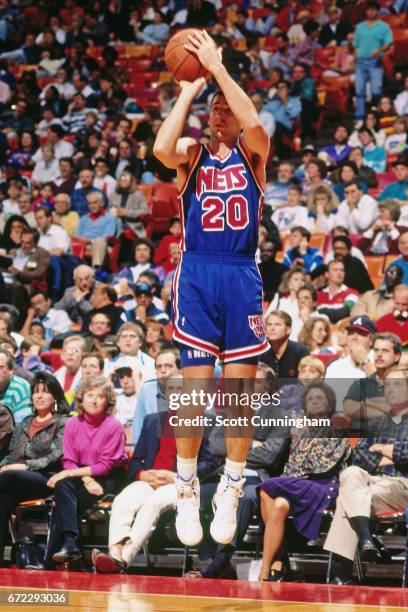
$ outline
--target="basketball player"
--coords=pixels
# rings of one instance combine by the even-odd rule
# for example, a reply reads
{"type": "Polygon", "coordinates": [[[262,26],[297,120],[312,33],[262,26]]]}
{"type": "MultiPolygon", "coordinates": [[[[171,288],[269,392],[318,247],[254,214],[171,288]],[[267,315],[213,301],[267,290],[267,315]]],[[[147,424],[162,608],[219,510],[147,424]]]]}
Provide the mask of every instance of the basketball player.
{"type": "MultiPolygon", "coordinates": [[[[269,138],[250,99],[229,75],[214,42],[206,31],[198,31],[184,47],[194,53],[218,83],[219,89],[212,101],[209,122],[211,136],[209,147],[183,135],[191,104],[205,83],[205,78],[180,83],[181,91],[176,103],[159,130],[154,147],[154,154],[166,166],[177,170],[177,181],[182,229],[181,243],[182,257],[173,281],[174,339],[180,344],[183,379],[213,379],[215,359],[221,359],[225,379],[255,379],[258,355],[269,349],[262,324],[262,283],[255,261],[265,178],[265,166],[269,149],[269,138]]],[[[250,436],[225,438],[227,457],[224,471],[213,500],[215,511],[210,531],[214,540],[227,545],[232,539],[236,529],[236,512],[244,481],[242,477],[251,440],[250,436]]],[[[197,459],[201,438],[197,437],[177,437],[177,507],[176,528],[179,539],[187,546],[195,546],[203,536],[199,515],[199,482],[196,475],[197,459]]]]}

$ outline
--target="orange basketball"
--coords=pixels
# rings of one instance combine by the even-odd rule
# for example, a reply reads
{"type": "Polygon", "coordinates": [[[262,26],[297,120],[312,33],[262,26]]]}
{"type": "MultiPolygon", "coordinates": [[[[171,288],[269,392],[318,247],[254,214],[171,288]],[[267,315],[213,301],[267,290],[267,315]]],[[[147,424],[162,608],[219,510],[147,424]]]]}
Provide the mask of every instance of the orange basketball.
{"type": "Polygon", "coordinates": [[[180,31],[173,35],[168,42],[165,49],[164,57],[167,68],[173,75],[174,79],[178,82],[183,80],[191,82],[200,77],[208,75],[208,71],[201,64],[196,55],[184,48],[184,44],[189,43],[188,35],[200,31],[192,28],[188,28],[180,31]]]}

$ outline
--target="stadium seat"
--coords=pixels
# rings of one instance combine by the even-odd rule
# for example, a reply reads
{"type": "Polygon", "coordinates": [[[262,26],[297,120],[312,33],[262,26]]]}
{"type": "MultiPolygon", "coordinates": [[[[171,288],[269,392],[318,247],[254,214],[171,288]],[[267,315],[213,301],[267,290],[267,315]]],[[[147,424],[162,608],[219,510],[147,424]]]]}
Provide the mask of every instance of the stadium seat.
{"type": "Polygon", "coordinates": [[[382,277],[383,272],[384,268],[385,259],[383,255],[376,255],[372,256],[366,256],[365,258],[369,275],[372,277],[382,277]]]}
{"type": "Polygon", "coordinates": [[[396,254],[392,255],[386,255],[385,260],[384,270],[387,269],[390,264],[400,257],[400,255],[396,254]]]}
{"type": "Polygon", "coordinates": [[[325,247],[327,237],[326,234],[316,233],[317,234],[312,234],[309,245],[312,247],[318,248],[323,255],[325,247]]]}
{"type": "Polygon", "coordinates": [[[173,183],[158,182],[153,184],[152,189],[152,194],[151,194],[154,198],[167,199],[172,201],[177,207],[177,203],[178,193],[177,186],[173,183]]]}
{"type": "Polygon", "coordinates": [[[378,185],[378,191],[381,192],[386,186],[395,181],[395,177],[394,174],[387,172],[383,173],[377,173],[378,185]]]}

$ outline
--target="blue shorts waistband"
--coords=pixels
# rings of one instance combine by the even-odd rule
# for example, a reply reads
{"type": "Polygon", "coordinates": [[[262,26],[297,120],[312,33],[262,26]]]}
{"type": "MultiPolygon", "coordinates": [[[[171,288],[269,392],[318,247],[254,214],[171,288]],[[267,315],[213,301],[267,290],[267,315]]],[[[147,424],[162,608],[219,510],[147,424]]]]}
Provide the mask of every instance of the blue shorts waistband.
{"type": "Polygon", "coordinates": [[[238,254],[224,253],[207,253],[186,251],[182,253],[182,257],[183,261],[210,263],[216,263],[221,264],[223,263],[239,265],[251,265],[255,264],[255,256],[251,256],[238,254]]]}

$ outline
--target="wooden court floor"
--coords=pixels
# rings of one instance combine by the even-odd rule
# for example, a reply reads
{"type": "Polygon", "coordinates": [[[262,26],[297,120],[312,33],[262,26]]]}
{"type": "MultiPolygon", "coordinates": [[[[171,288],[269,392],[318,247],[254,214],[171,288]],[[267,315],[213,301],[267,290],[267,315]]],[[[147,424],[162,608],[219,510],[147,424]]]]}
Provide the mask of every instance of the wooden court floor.
{"type": "Polygon", "coordinates": [[[60,612],[93,611],[126,612],[242,612],[293,612],[400,612],[408,609],[408,591],[398,588],[352,587],[346,586],[338,587],[319,584],[279,583],[261,585],[244,581],[204,580],[191,580],[176,578],[131,575],[105,576],[82,573],[18,571],[14,570],[0,570],[0,610],[9,612],[24,610],[43,610],[60,612]],[[7,599],[11,594],[15,602],[18,594],[27,600],[37,594],[60,596],[63,591],[66,602],[55,605],[48,603],[33,605],[7,604],[7,599]]]}

